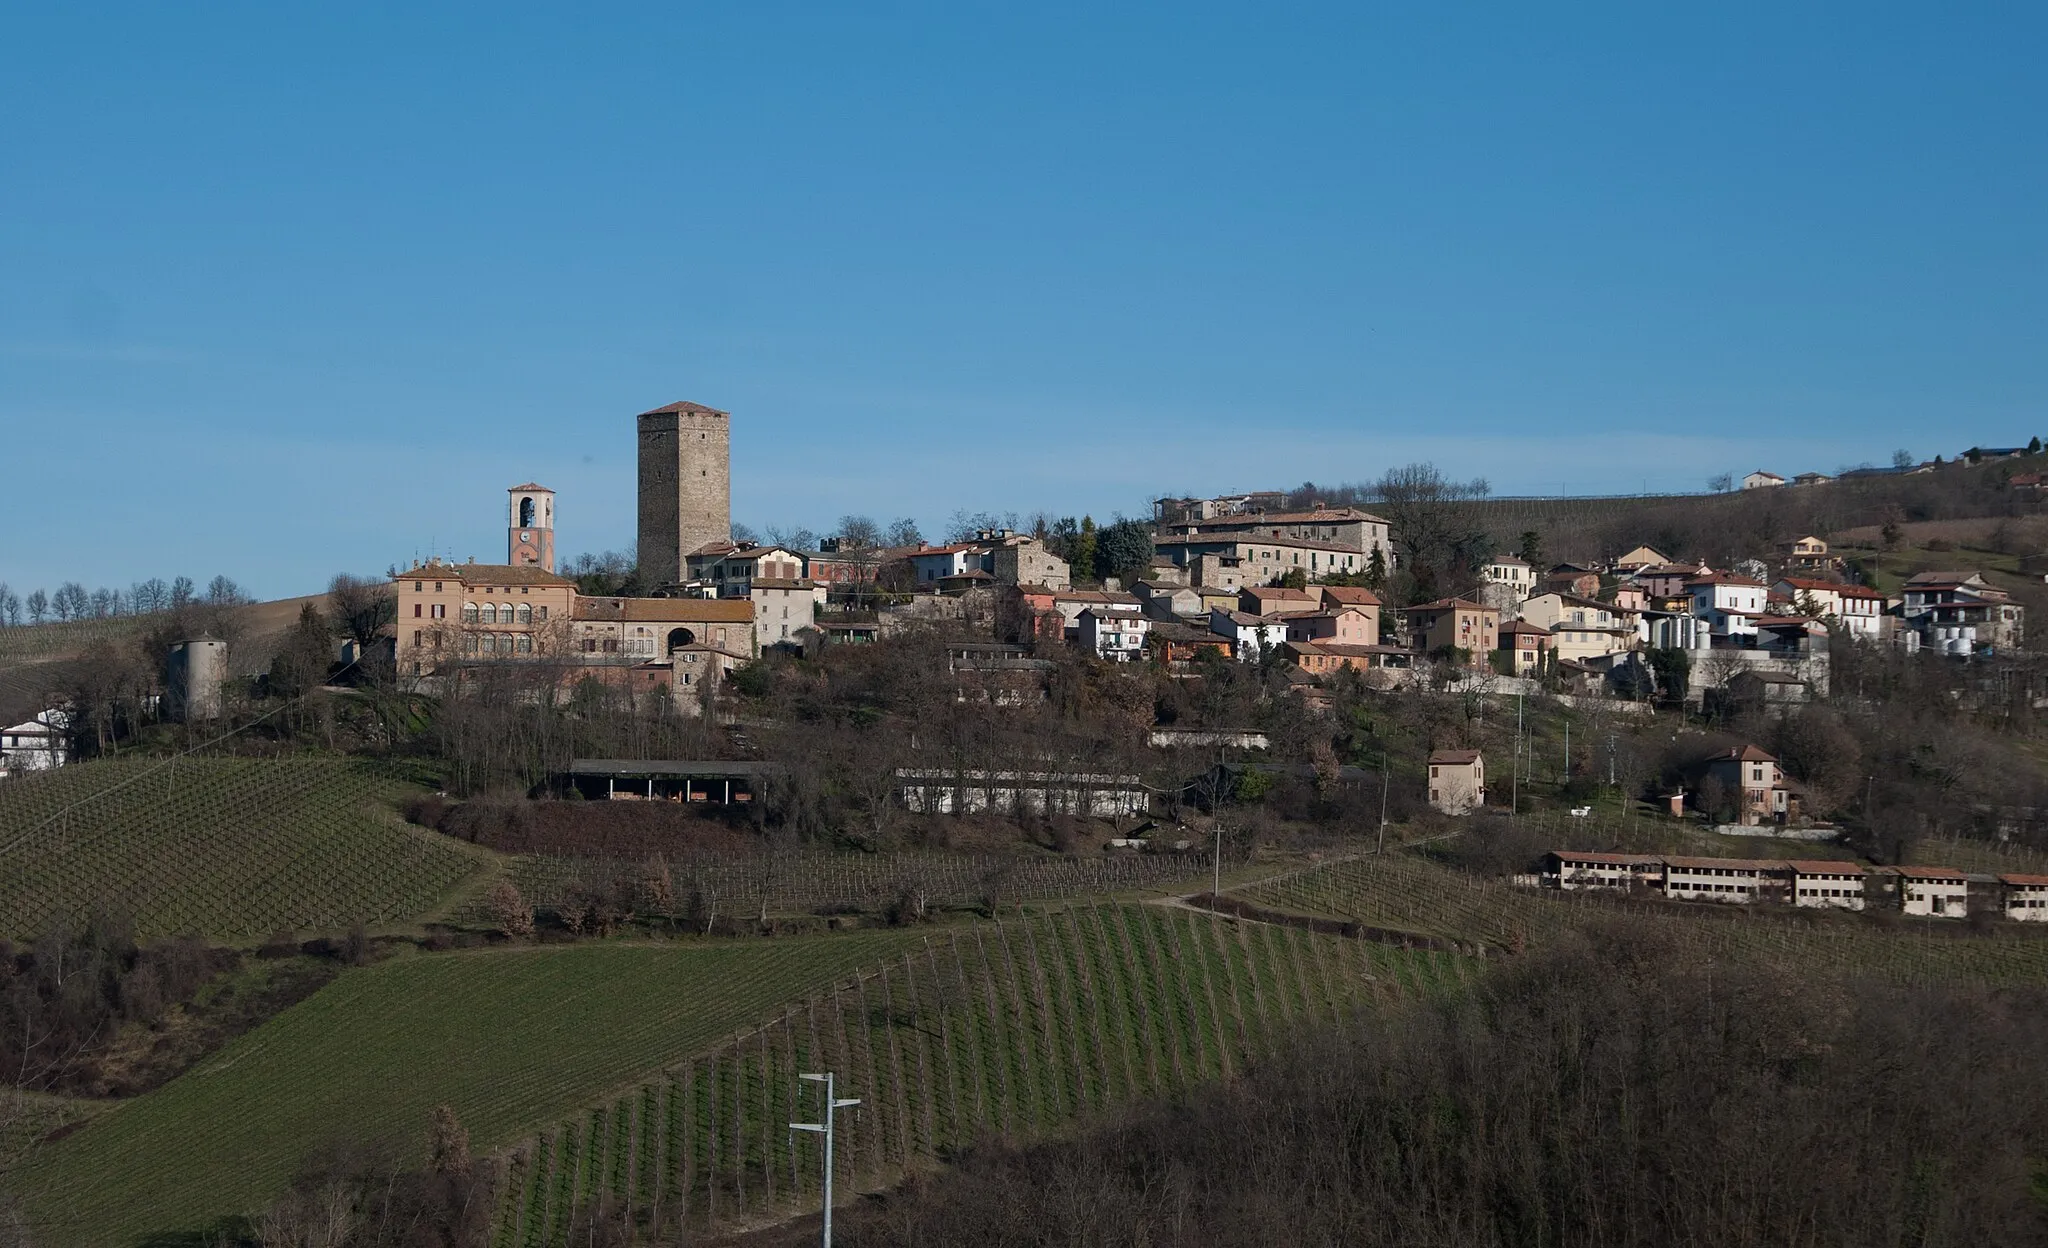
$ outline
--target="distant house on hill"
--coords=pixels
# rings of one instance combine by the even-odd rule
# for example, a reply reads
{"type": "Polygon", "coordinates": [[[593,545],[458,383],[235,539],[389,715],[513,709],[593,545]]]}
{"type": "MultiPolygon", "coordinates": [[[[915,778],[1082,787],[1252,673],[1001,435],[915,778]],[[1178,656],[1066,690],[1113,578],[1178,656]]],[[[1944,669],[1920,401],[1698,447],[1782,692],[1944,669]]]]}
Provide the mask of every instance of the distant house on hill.
{"type": "Polygon", "coordinates": [[[1743,490],[1784,486],[1787,479],[1780,475],[1759,469],[1744,476],[1741,483],[1743,490]]]}
{"type": "Polygon", "coordinates": [[[1476,750],[1436,750],[1428,757],[1429,777],[1429,802],[1432,808],[1442,813],[1455,816],[1466,814],[1484,804],[1484,767],[1482,754],[1476,750]]]}
{"type": "Polygon", "coordinates": [[[1828,483],[1833,479],[1826,474],[1815,472],[1796,474],[1792,481],[1794,486],[1810,486],[1828,483]]]}

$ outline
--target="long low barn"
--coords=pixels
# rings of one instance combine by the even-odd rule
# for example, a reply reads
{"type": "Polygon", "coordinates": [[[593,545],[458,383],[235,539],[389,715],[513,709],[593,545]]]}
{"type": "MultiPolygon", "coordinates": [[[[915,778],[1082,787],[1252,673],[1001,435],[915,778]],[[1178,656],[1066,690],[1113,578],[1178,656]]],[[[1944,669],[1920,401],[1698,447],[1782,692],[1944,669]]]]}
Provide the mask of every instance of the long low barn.
{"type": "Polygon", "coordinates": [[[1966,918],[1974,882],[1979,896],[2015,921],[2048,922],[2048,876],[2018,875],[1971,877],[1956,869],[1938,866],[1870,867],[1844,860],[1713,858],[1555,849],[1546,855],[1542,883],[1566,892],[1591,890],[1656,893],[1671,899],[1742,904],[1767,901],[1807,908],[1861,910],[1883,906],[1916,916],[1966,918]]]}

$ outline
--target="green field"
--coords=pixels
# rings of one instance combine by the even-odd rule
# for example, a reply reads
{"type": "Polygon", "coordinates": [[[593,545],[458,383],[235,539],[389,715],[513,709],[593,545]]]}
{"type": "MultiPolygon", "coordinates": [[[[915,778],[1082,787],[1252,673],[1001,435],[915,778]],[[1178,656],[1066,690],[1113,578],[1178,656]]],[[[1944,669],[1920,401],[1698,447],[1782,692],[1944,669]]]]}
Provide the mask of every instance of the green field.
{"type": "Polygon", "coordinates": [[[559,1244],[576,1214],[606,1200],[641,1227],[671,1231],[786,1214],[817,1200],[820,1158],[813,1137],[790,1135],[786,1123],[815,1117],[817,1092],[795,1079],[802,1070],[831,1070],[839,1075],[839,1095],[862,1098],[860,1113],[843,1115],[838,1149],[840,1182],[878,1187],[986,1136],[1046,1136],[1102,1109],[1228,1076],[1293,1033],[1367,999],[1456,987],[1479,963],[1147,904],[1085,904],[968,928],[941,930],[834,990],[794,1000],[748,1034],[555,1125],[511,1151],[496,1243],[501,1248],[559,1244]]]}
{"type": "Polygon", "coordinates": [[[268,760],[194,757],[180,760],[110,760],[77,765],[0,783],[0,935],[33,936],[54,919],[107,904],[129,912],[143,937],[191,933],[229,941],[255,941],[280,928],[315,930],[394,921],[420,914],[482,866],[478,856],[449,840],[405,826],[391,809],[407,786],[370,767],[338,759],[268,760]]]}
{"type": "Polygon", "coordinates": [[[704,1050],[865,966],[879,964],[923,942],[919,935],[880,930],[818,939],[671,944],[592,944],[410,957],[351,972],[160,1089],[105,1112],[72,1136],[45,1148],[18,1184],[43,1244],[98,1248],[134,1244],[153,1234],[192,1231],[261,1206],[281,1189],[307,1151],[338,1141],[400,1144],[417,1152],[431,1107],[454,1105],[480,1153],[509,1144],[647,1074],[704,1050]]]}

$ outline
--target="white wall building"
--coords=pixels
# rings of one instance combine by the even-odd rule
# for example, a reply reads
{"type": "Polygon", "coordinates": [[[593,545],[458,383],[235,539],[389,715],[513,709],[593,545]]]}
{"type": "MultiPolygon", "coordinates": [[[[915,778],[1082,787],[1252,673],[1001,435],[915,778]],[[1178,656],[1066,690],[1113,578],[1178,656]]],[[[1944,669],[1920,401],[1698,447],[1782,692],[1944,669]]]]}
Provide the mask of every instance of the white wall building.
{"type": "Polygon", "coordinates": [[[1879,636],[1885,604],[1884,596],[1870,588],[1809,579],[1787,577],[1777,581],[1773,589],[1789,598],[1802,614],[1810,607],[1817,615],[1837,621],[1850,636],[1872,641],[1879,636]]]}
{"type": "Polygon", "coordinates": [[[1967,878],[1962,871],[1946,867],[1910,866],[1885,869],[1898,877],[1901,894],[1901,910],[1908,915],[1948,918],[1962,918],[1967,916],[1967,878]]]}
{"type": "Polygon", "coordinates": [[[1090,608],[1081,612],[1079,619],[1079,643],[1098,657],[1115,662],[1130,662],[1142,657],[1146,637],[1153,621],[1144,615],[1105,609],[1090,608]]]}
{"type": "Polygon", "coordinates": [[[0,773],[46,770],[65,765],[71,758],[70,736],[71,716],[65,710],[53,708],[42,712],[25,722],[0,730],[0,773]]]}
{"type": "Polygon", "coordinates": [[[1210,616],[1210,631],[1232,640],[1234,656],[1241,661],[1254,662],[1287,640],[1287,623],[1285,619],[1260,616],[1218,608],[1212,610],[1210,616]]]}
{"type": "Polygon", "coordinates": [[[900,769],[896,772],[905,804],[912,812],[934,814],[994,812],[1009,813],[1022,812],[1114,817],[1140,815],[1147,809],[1149,797],[1140,777],[1134,775],[929,769],[900,769]]]}
{"type": "Polygon", "coordinates": [[[1549,854],[1545,872],[1551,886],[1566,891],[1593,889],[1627,890],[1633,888],[1657,889],[1663,887],[1664,859],[1656,855],[1560,850],[1549,854]]]}
{"type": "Polygon", "coordinates": [[[2005,889],[2006,916],[2014,921],[2029,922],[2048,922],[2048,875],[2006,874],[1999,877],[2005,889]]]}
{"type": "Polygon", "coordinates": [[[1860,910],[1865,908],[1865,869],[1856,863],[1845,861],[1794,860],[1785,865],[1791,870],[1793,901],[1797,907],[1860,910]]]}
{"type": "Polygon", "coordinates": [[[1681,900],[1702,900],[1733,903],[1751,903],[1757,900],[1767,881],[1767,873],[1781,869],[1783,864],[1738,859],[1675,857],[1665,857],[1665,892],[1668,897],[1681,900]]]}
{"type": "Polygon", "coordinates": [[[1693,615],[1708,622],[1716,636],[1755,636],[1757,623],[1764,613],[1769,590],[1761,582],[1733,575],[1715,574],[1692,581],[1686,587],[1693,615]]]}

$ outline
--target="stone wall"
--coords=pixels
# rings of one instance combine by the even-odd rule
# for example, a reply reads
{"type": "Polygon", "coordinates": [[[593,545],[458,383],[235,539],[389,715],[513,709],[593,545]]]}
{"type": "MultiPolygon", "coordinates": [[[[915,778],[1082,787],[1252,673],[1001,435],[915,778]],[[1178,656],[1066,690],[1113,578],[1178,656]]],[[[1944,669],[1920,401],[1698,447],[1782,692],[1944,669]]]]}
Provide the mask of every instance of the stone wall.
{"type": "Polygon", "coordinates": [[[730,541],[730,416],[704,407],[693,411],[656,411],[638,417],[638,548],[641,567],[650,585],[686,580],[686,555],[708,543],[730,541]]]}

